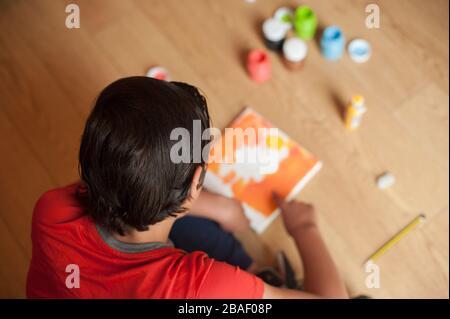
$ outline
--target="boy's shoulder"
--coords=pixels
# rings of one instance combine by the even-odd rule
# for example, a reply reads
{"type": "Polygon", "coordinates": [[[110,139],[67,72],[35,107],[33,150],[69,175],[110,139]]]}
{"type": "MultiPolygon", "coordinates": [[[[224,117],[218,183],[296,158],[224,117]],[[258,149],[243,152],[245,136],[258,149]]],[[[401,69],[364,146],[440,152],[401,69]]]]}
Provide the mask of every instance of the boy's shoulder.
{"type": "Polygon", "coordinates": [[[54,224],[64,222],[83,215],[83,210],[78,195],[81,185],[79,182],[77,182],[66,186],[55,188],[47,191],[40,196],[35,205],[33,213],[33,223],[38,222],[48,224],[54,224]]]}

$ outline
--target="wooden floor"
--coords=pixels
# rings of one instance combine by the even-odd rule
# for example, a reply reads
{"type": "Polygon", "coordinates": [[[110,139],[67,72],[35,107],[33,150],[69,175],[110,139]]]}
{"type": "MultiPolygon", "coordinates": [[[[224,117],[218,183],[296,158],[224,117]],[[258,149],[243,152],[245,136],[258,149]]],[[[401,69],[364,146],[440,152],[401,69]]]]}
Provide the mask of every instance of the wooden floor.
{"type": "MultiPolygon", "coordinates": [[[[251,82],[245,73],[244,58],[249,48],[264,47],[259,33],[261,22],[280,5],[296,5],[295,1],[257,1],[253,5],[241,0],[224,1],[204,0],[189,1],[165,0],[138,1],[106,0],[98,1],[2,0],[0,7],[0,297],[24,297],[27,267],[31,256],[30,223],[33,206],[40,194],[48,189],[77,180],[77,151],[84,122],[100,89],[119,77],[144,74],[149,66],[159,64],[169,68],[172,78],[198,85],[206,93],[215,126],[222,127],[245,105],[250,105],[322,159],[325,167],[300,195],[301,199],[315,203],[319,212],[321,229],[352,294],[366,293],[379,298],[420,297],[449,297],[449,106],[448,39],[449,33],[448,0],[374,0],[381,8],[381,29],[368,29],[364,26],[366,0],[343,1],[305,0],[317,12],[321,27],[331,24],[341,25],[347,38],[364,37],[372,43],[373,58],[364,65],[356,65],[346,56],[336,64],[322,59],[316,41],[310,42],[310,53],[305,69],[297,73],[287,72],[277,55],[270,53],[274,75],[270,82],[260,85],[251,82]],[[383,242],[422,211],[427,214],[429,222],[411,234],[380,259],[381,289],[365,289],[365,274],[360,264],[383,242]],[[350,96],[359,93],[365,96],[369,110],[358,132],[348,133],[343,127],[340,110],[350,96]],[[79,4],[81,12],[81,28],[69,30],[65,26],[65,5],[72,2],[79,4]],[[397,185],[382,192],[375,186],[375,176],[388,170],[397,176],[397,185]]],[[[291,241],[284,232],[278,219],[259,239],[250,233],[243,236],[244,243],[260,262],[273,262],[272,255],[279,249],[285,250],[301,275],[300,260],[291,241]]]]}

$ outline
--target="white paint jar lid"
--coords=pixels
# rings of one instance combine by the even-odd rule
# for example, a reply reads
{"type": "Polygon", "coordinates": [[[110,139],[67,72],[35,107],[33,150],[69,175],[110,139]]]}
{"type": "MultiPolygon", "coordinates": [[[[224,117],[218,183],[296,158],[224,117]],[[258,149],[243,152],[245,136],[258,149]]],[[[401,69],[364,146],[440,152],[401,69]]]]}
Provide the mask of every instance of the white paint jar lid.
{"type": "Polygon", "coordinates": [[[265,20],[262,27],[263,35],[264,33],[265,38],[271,41],[279,41],[283,39],[286,35],[287,31],[287,29],[284,23],[278,20],[273,18],[268,18],[270,19],[265,20]]]}
{"type": "Polygon", "coordinates": [[[292,21],[294,14],[293,10],[287,7],[279,7],[275,12],[273,16],[276,19],[280,21],[285,22],[283,19],[285,16],[288,16],[290,21],[292,21]]]}
{"type": "Polygon", "coordinates": [[[284,27],[288,30],[292,29],[293,25],[292,25],[294,18],[294,11],[291,9],[287,7],[279,7],[275,12],[273,16],[273,18],[283,23],[284,27]]]}
{"type": "Polygon", "coordinates": [[[378,188],[382,189],[386,189],[390,187],[395,184],[396,180],[395,176],[390,173],[386,172],[378,177],[376,181],[378,188]]]}
{"type": "Polygon", "coordinates": [[[349,54],[352,60],[358,63],[363,63],[367,61],[370,57],[371,55],[371,47],[369,43],[365,40],[363,39],[353,39],[349,44],[347,48],[349,54]]]}
{"type": "Polygon", "coordinates": [[[154,78],[160,80],[170,81],[170,76],[168,70],[160,66],[153,66],[155,67],[151,67],[147,72],[146,76],[152,78],[154,78]]]}
{"type": "Polygon", "coordinates": [[[286,40],[283,45],[283,52],[284,56],[288,61],[295,62],[299,62],[304,59],[307,55],[308,49],[306,42],[298,38],[294,37],[286,40]]]}

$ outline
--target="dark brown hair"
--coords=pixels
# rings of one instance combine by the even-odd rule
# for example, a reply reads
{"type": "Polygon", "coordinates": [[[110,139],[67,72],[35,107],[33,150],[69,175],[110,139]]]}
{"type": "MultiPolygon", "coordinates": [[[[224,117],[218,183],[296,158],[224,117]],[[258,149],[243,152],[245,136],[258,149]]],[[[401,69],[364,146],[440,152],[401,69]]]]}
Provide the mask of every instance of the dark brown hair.
{"type": "MultiPolygon", "coordinates": [[[[177,142],[170,139],[171,130],[179,127],[187,129],[192,134],[194,120],[201,120],[202,130],[210,127],[210,119],[205,98],[195,87],[181,82],[168,82],[145,77],[129,77],[115,81],[104,89],[99,96],[92,111],[87,120],[81,142],[79,157],[79,169],[85,191],[80,192],[87,211],[97,223],[112,231],[123,234],[124,226],[128,225],[140,231],[148,230],[148,226],[184,211],[182,205],[189,195],[190,185],[196,168],[205,163],[174,163],[170,157],[170,151],[173,144],[177,142]]],[[[202,149],[209,141],[202,141],[202,149]]]]}

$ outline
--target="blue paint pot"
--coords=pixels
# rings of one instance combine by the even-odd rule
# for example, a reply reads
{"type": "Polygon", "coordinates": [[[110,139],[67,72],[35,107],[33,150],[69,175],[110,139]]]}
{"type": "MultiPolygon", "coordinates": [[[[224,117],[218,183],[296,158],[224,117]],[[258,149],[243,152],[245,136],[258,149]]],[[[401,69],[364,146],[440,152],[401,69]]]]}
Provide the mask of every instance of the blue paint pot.
{"type": "Polygon", "coordinates": [[[329,60],[337,60],[341,58],[343,54],[345,47],[345,38],[340,28],[336,26],[331,26],[326,28],[323,32],[320,43],[322,55],[329,60]]]}

